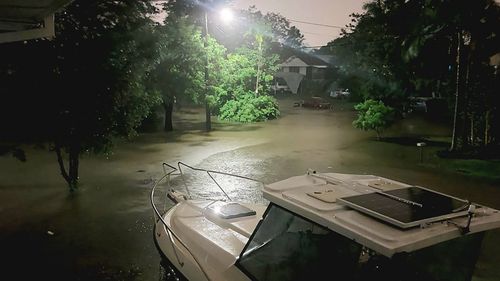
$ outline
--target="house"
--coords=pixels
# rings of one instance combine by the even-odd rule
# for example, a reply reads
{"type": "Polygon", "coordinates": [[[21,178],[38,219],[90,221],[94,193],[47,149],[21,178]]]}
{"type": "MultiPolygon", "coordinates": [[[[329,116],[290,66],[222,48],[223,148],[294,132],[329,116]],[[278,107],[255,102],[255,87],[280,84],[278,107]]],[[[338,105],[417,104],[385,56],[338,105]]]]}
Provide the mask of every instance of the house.
{"type": "Polygon", "coordinates": [[[297,94],[301,85],[302,81],[307,80],[322,82],[327,78],[328,71],[332,68],[331,57],[322,55],[322,56],[310,54],[303,52],[295,51],[279,65],[280,71],[274,76],[284,79],[288,85],[292,93],[297,94]]]}
{"type": "Polygon", "coordinates": [[[489,65],[496,67],[498,67],[500,64],[500,52],[495,54],[490,57],[489,65]]]}
{"type": "Polygon", "coordinates": [[[297,55],[293,55],[280,64],[280,72],[290,72],[299,73],[304,75],[305,79],[314,80],[321,80],[325,79],[325,75],[327,70],[330,66],[330,64],[320,58],[313,55],[304,54],[299,56],[297,55]]]}

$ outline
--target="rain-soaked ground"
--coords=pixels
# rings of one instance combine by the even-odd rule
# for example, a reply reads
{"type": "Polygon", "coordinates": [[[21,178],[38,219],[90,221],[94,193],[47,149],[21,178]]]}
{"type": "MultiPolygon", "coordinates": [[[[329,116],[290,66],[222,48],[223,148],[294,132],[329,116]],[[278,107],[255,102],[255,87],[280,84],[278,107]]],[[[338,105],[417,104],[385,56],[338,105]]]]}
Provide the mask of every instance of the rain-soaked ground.
{"type": "MultiPolygon", "coordinates": [[[[59,173],[54,152],[26,146],[28,162],[22,163],[9,156],[0,157],[0,220],[1,280],[158,280],[160,272],[160,259],[153,242],[153,215],[148,198],[152,183],[162,175],[161,162],[175,163],[181,161],[199,167],[239,174],[270,182],[303,173],[309,168],[324,172],[375,174],[413,184],[429,187],[496,208],[500,208],[500,185],[432,168],[425,164],[435,160],[430,151],[443,148],[426,146],[422,165],[416,146],[374,141],[372,133],[362,132],[352,128],[353,112],[336,107],[334,112],[295,108],[291,100],[283,100],[282,105],[283,116],[279,120],[249,125],[215,123],[213,132],[203,133],[203,112],[192,109],[181,109],[175,116],[177,131],[170,133],[145,133],[129,143],[119,144],[111,156],[86,156],[81,162],[81,187],[75,194],[69,193],[59,173]]],[[[496,231],[486,236],[473,280],[500,280],[500,232],[496,231]]],[[[409,118],[396,125],[386,134],[397,137],[412,137],[420,135],[437,138],[450,136],[447,127],[432,124],[421,118],[409,118]]],[[[246,201],[261,200],[255,190],[229,190],[231,196],[237,196],[246,201]]]]}

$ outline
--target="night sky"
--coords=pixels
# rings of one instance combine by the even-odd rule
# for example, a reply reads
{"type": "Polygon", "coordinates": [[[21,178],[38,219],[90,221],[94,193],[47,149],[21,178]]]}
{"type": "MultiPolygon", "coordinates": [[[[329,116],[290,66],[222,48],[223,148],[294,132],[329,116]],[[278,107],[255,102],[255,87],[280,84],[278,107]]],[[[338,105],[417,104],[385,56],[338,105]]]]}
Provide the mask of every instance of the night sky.
{"type": "MultiPolygon", "coordinates": [[[[344,27],[350,20],[348,15],[354,12],[358,13],[362,11],[362,7],[366,0],[282,0],[278,1],[260,0],[234,0],[232,4],[235,9],[245,9],[254,4],[257,9],[263,12],[277,12],[291,20],[316,23],[320,24],[344,27]]],[[[306,24],[292,21],[292,24],[296,26],[304,34],[306,46],[320,46],[324,45],[333,39],[339,36],[340,29],[328,27],[306,24]]]]}

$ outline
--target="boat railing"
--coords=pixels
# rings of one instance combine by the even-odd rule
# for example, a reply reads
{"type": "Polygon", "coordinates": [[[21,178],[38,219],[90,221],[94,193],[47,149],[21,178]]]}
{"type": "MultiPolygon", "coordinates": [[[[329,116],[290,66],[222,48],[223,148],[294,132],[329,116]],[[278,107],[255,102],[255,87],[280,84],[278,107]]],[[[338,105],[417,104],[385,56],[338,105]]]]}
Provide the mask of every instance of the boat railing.
{"type": "MultiPolygon", "coordinates": [[[[174,238],[181,244],[196,262],[207,279],[207,280],[211,280],[210,279],[196,257],[193,254],[179,236],[173,232],[163,218],[163,217],[155,203],[155,195],[156,189],[161,182],[166,179],[167,185],[170,185],[170,177],[173,175],[181,175],[175,172],[180,171],[175,167],[164,162],[162,165],[163,172],[163,176],[156,181],[153,185],[150,196],[151,205],[153,208],[155,220],[156,223],[159,219],[165,228],[166,232],[176,259],[180,266],[184,266],[184,263],[179,256],[175,247],[174,242],[174,238]],[[170,168],[171,170],[167,172],[167,168],[170,168]]],[[[164,206],[163,213],[165,212],[168,193],[167,191],[165,194],[164,206]]]]}
{"type": "MultiPolygon", "coordinates": [[[[150,195],[150,199],[153,210],[154,210],[155,221],[156,223],[159,219],[166,230],[167,235],[171,245],[175,256],[177,261],[182,268],[184,265],[184,263],[180,257],[175,247],[174,239],[181,245],[183,246],[196,263],[207,280],[209,281],[211,280],[203,267],[198,259],[187,246],[185,242],[174,232],[172,230],[165,221],[154,201],[156,189],[161,182],[166,179],[167,185],[170,186],[170,177],[173,175],[180,175],[180,173],[175,173],[180,170],[173,166],[163,162],[162,166],[164,173],[164,175],[154,183],[150,195]],[[167,168],[171,168],[171,171],[167,172],[167,168]]],[[[167,196],[168,192],[165,192],[166,196],[167,196]]],[[[166,197],[165,200],[166,203],[166,197]]]]}
{"type": "Polygon", "coordinates": [[[170,228],[164,219],[162,214],[164,214],[167,210],[167,201],[168,195],[172,188],[170,187],[171,180],[171,176],[180,176],[187,193],[188,198],[192,198],[190,190],[186,182],[182,168],[183,167],[196,171],[205,172],[218,187],[229,201],[233,201],[227,193],[212,175],[216,174],[234,177],[257,182],[263,184],[263,182],[249,177],[218,171],[199,168],[188,165],[182,162],[178,162],[176,167],[166,163],[162,163],[163,176],[154,183],[150,195],[150,201],[154,212],[155,222],[161,221],[162,225],[164,226],[175,256],[177,261],[181,267],[185,265],[184,264],[177,251],[174,244],[174,239],[181,245],[183,246],[196,263],[207,280],[211,280],[198,259],[187,246],[185,242],[170,228]],[[163,211],[161,214],[155,202],[155,194],[159,185],[165,180],[167,187],[163,201],[163,211]]]}
{"type": "Polygon", "coordinates": [[[182,162],[178,162],[178,169],[188,196],[190,199],[192,198],[191,193],[184,177],[184,174],[181,167],[185,167],[190,169],[194,171],[205,172],[220,190],[229,201],[233,201],[233,200],[216,180],[213,175],[216,174],[243,179],[260,183],[260,184],[265,185],[262,181],[245,176],[224,172],[199,168],[188,165],[182,162]]]}

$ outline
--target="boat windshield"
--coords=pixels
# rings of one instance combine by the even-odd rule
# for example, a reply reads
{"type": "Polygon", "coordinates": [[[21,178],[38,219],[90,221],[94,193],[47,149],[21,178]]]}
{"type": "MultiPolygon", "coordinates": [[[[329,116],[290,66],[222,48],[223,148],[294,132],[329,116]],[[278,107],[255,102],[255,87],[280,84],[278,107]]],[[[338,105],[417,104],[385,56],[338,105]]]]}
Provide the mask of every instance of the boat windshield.
{"type": "Polygon", "coordinates": [[[399,253],[390,258],[384,256],[364,247],[358,243],[339,234],[331,231],[309,220],[271,203],[266,212],[263,219],[243,250],[236,264],[239,268],[253,280],[263,281],[271,280],[343,280],[364,281],[368,280],[403,281],[470,281],[478,255],[483,233],[469,235],[410,253],[399,253]]]}
{"type": "Polygon", "coordinates": [[[354,272],[362,247],[353,241],[292,213],[274,204],[270,204],[262,221],[246,246],[236,265],[253,280],[323,280],[325,276],[330,276],[334,274],[340,278],[335,280],[349,280],[348,276],[354,272]]]}

